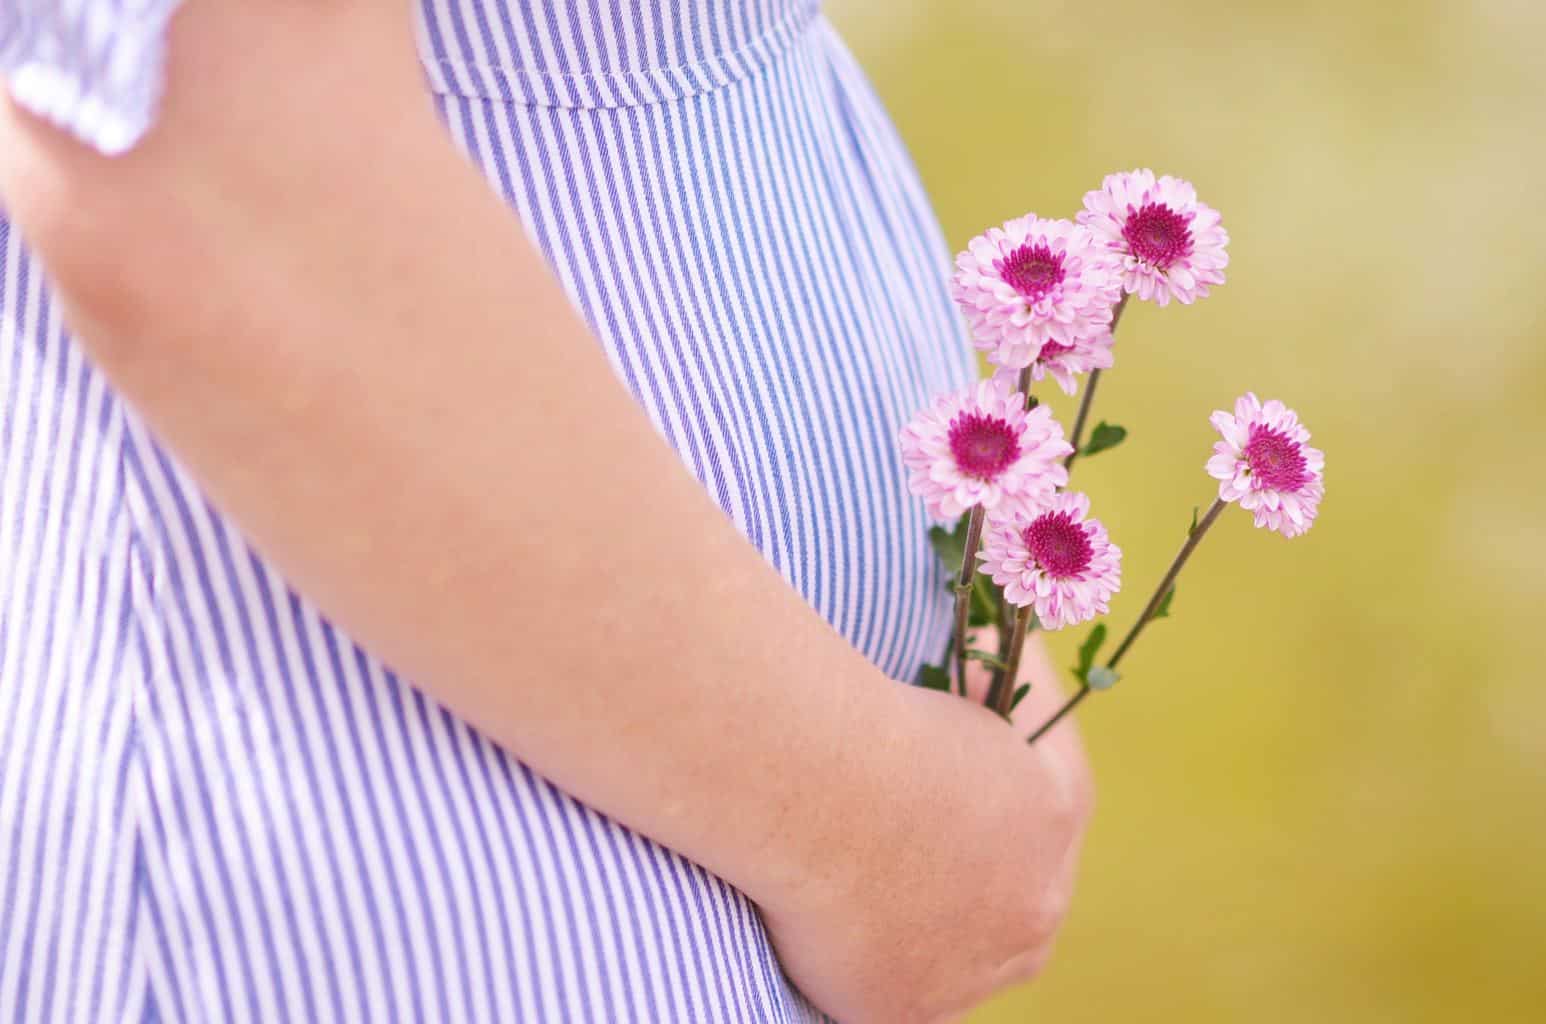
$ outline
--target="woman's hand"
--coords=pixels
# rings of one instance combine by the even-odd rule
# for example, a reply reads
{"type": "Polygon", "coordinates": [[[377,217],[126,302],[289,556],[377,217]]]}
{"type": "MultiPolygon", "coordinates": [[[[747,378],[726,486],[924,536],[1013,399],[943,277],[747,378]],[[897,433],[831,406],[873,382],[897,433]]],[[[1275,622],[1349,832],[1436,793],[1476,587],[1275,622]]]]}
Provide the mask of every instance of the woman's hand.
{"type": "MultiPolygon", "coordinates": [[[[980,706],[988,686],[988,672],[977,662],[968,663],[970,700],[921,688],[905,691],[911,710],[935,744],[896,784],[923,797],[916,818],[894,848],[867,848],[868,859],[846,862],[827,879],[781,904],[762,908],[781,958],[792,979],[815,1003],[847,1024],[932,1022],[952,1019],[1001,988],[1030,979],[1046,962],[1055,932],[1069,904],[1080,843],[1094,801],[1090,772],[1073,722],[1066,719],[1032,747],[1024,739],[1057,710],[1064,696],[1041,644],[1032,640],[1025,650],[1032,690],[1015,711],[1013,729],[980,706]]],[[[880,734],[856,737],[856,742],[887,742],[880,734]]],[[[834,860],[852,856],[852,850],[832,849],[834,860]]]]}

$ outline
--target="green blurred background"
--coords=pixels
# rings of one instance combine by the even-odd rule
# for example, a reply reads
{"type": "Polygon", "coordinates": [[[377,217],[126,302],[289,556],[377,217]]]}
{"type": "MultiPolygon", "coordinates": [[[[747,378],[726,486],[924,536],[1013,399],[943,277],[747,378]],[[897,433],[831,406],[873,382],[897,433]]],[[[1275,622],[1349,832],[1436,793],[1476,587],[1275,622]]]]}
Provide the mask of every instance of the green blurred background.
{"type": "MultiPolygon", "coordinates": [[[[1214,487],[1201,468],[1214,438],[1206,416],[1248,388],[1296,406],[1328,457],[1327,498],[1315,530],[1297,542],[1251,528],[1247,515],[1231,509],[1182,578],[1175,615],[1146,634],[1120,686],[1080,711],[1101,789],[1075,908],[1052,966],[1039,982],[983,1008],[973,1022],[1546,1022],[1546,512],[1546,189],[1546,4],[1538,0],[1438,0],[1272,4],[928,0],[832,0],[828,10],[868,69],[916,158],[952,245],[1022,212],[1069,217],[1106,172],[1143,165],[1192,180],[1232,233],[1229,283],[1196,306],[1129,309],[1097,412],[1133,430],[1126,445],[1079,468],[1077,476],[1126,554],[1127,589],[1113,607],[1113,625],[1124,629],[1214,487]]],[[[1064,664],[1077,637],[1054,641],[1064,664]]]]}

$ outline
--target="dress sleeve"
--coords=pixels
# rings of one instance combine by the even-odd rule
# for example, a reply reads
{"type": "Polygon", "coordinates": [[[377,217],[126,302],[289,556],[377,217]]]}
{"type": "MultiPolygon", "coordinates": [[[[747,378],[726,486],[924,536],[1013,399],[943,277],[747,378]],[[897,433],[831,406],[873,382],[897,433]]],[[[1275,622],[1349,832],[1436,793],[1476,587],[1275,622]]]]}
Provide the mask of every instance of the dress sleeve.
{"type": "Polygon", "coordinates": [[[54,123],[105,154],[119,154],[131,148],[152,124],[162,88],[162,65],[167,25],[180,0],[0,0],[0,80],[18,104],[54,123]]]}

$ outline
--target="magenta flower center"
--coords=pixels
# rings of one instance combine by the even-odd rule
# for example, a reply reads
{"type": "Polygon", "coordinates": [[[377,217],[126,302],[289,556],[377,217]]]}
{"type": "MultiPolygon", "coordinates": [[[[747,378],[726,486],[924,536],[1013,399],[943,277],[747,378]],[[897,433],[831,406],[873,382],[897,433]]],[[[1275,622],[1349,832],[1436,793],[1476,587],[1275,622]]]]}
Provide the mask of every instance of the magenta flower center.
{"type": "Polygon", "coordinates": [[[1166,270],[1175,262],[1192,254],[1193,241],[1189,225],[1190,219],[1165,205],[1149,203],[1134,212],[1130,211],[1123,228],[1123,236],[1132,252],[1142,260],[1160,270],[1166,270]]]}
{"type": "Polygon", "coordinates": [[[1094,552],[1083,524],[1075,523],[1069,512],[1048,512],[1035,519],[1023,532],[1023,540],[1033,560],[1044,573],[1055,578],[1073,577],[1084,571],[1091,563],[1094,552]]]}
{"type": "Polygon", "coordinates": [[[1002,279],[1024,297],[1033,302],[1039,300],[1063,282],[1066,275],[1063,253],[1055,253],[1044,243],[1026,243],[1013,251],[1005,258],[995,261],[994,267],[1002,279]]]}
{"type": "Polygon", "coordinates": [[[950,425],[949,442],[954,461],[963,474],[985,481],[993,480],[1007,469],[1019,458],[1021,451],[1016,430],[1003,419],[976,412],[967,412],[957,416],[950,425]]]}
{"type": "Polygon", "coordinates": [[[1301,446],[1282,432],[1254,424],[1243,453],[1253,478],[1263,487],[1289,492],[1297,491],[1310,480],[1301,446]]]}
{"type": "Polygon", "coordinates": [[[1039,361],[1046,362],[1071,352],[1075,349],[1074,345],[1060,343],[1049,339],[1044,344],[1038,357],[1039,361]]]}

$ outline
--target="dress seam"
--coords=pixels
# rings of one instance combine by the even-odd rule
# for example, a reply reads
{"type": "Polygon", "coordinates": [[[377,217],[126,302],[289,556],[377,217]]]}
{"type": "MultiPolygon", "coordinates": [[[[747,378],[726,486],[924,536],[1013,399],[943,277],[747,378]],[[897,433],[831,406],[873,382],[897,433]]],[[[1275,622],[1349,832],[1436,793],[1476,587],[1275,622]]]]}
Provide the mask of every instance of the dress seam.
{"type": "MultiPolygon", "coordinates": [[[[147,655],[146,630],[154,621],[154,594],[159,576],[144,522],[144,496],[129,463],[138,459],[133,453],[132,423],[121,398],[115,403],[119,424],[118,472],[122,491],[122,513],[127,531],[125,582],[129,625],[121,641],[127,646],[123,663],[128,667],[129,724],[124,756],[133,778],[126,791],[126,819],[134,840],[133,869],[130,876],[131,905],[145,906],[154,898],[142,866],[147,837],[148,767],[143,717],[152,668],[147,655]]],[[[125,991],[131,993],[142,985],[146,994],[146,1015],[151,1014],[154,998],[150,981],[150,948],[145,917],[131,912],[133,924],[128,944],[129,967],[125,991]]]]}
{"type": "MultiPolygon", "coordinates": [[[[162,584],[162,550],[154,541],[152,505],[143,489],[143,462],[134,438],[135,428],[131,414],[121,399],[118,403],[118,412],[121,422],[121,436],[119,450],[119,468],[124,494],[124,511],[129,532],[129,548],[145,585],[146,592],[153,598],[162,584]]],[[[136,623],[148,618],[154,620],[154,602],[143,602],[136,591],[130,594],[136,623]]]]}
{"type": "Polygon", "coordinates": [[[716,92],[755,76],[763,67],[779,59],[801,42],[821,20],[820,3],[810,2],[797,7],[755,37],[734,48],[715,53],[703,59],[681,64],[592,72],[510,67],[480,61],[420,56],[420,64],[430,76],[430,90],[435,94],[501,101],[527,107],[581,109],[617,109],[649,106],[716,92]],[[583,98],[565,95],[568,87],[576,84],[623,96],[583,98]],[[472,80],[469,88],[455,84],[456,76],[472,80]]]}

